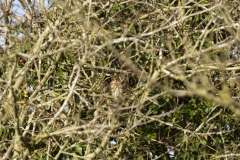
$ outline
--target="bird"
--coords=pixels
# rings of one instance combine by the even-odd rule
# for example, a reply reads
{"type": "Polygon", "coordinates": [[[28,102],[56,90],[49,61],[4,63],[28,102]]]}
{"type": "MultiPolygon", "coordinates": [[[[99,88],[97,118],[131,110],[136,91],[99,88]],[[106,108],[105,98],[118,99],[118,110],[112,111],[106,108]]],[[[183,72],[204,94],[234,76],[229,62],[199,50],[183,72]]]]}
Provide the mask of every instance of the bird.
{"type": "Polygon", "coordinates": [[[115,75],[115,76],[112,77],[112,80],[110,84],[110,91],[115,100],[119,99],[120,95],[121,97],[123,93],[123,85],[122,85],[120,77],[119,77],[115,75]]]}

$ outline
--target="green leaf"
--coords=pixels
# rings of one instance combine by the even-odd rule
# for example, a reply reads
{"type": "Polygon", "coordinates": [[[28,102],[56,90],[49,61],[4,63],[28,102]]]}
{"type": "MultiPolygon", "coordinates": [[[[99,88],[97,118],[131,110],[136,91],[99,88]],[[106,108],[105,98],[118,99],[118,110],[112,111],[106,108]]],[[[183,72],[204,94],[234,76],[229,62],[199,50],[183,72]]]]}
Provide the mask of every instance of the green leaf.
{"type": "Polygon", "coordinates": [[[152,114],[157,114],[159,110],[159,106],[152,103],[152,104],[149,105],[150,110],[151,108],[152,114]]]}
{"type": "Polygon", "coordinates": [[[75,151],[80,155],[84,154],[83,153],[83,149],[81,145],[79,144],[77,144],[75,148],[75,151]]]}
{"type": "Polygon", "coordinates": [[[147,134],[147,137],[150,139],[156,139],[157,138],[157,134],[155,133],[151,133],[147,134]]]}

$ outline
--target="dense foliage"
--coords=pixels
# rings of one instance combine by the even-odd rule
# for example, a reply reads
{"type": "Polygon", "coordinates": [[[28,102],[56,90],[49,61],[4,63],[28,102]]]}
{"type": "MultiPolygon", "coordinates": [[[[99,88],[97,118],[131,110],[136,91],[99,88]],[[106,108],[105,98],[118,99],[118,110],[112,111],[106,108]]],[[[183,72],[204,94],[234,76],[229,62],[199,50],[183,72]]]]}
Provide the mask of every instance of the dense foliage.
{"type": "Polygon", "coordinates": [[[240,3],[236,0],[230,1],[164,1],[159,0],[137,1],[100,0],[90,1],[77,0],[65,1],[52,0],[53,4],[49,7],[39,0],[35,2],[20,0],[18,5],[10,1],[1,4],[1,30],[2,44],[0,62],[0,110],[0,154],[3,159],[122,159],[222,159],[240,159],[239,148],[240,135],[239,74],[240,51],[238,51],[240,31],[239,20],[240,3]],[[123,90],[115,96],[110,85],[115,79],[123,90]],[[23,17],[19,11],[25,12],[23,17]]]}

